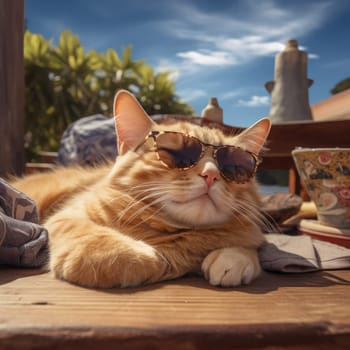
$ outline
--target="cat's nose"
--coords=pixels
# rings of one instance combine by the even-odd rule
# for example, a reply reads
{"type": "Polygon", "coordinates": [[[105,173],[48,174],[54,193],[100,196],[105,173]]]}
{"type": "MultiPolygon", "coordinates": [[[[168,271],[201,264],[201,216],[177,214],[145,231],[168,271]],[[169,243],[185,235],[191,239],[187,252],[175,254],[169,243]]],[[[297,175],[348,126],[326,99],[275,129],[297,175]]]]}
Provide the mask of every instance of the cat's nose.
{"type": "Polygon", "coordinates": [[[203,178],[204,177],[208,187],[209,189],[219,177],[220,174],[218,169],[217,168],[213,163],[209,162],[207,162],[204,166],[204,167],[200,174],[203,178]]]}

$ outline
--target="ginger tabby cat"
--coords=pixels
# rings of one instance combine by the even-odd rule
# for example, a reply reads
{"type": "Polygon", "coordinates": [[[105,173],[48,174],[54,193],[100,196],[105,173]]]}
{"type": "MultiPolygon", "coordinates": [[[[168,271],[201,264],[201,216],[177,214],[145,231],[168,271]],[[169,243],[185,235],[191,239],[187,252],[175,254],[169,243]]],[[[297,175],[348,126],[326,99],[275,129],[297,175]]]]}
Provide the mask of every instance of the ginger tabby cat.
{"type": "Polygon", "coordinates": [[[34,174],[15,181],[13,185],[33,198],[37,204],[41,221],[49,232],[50,261],[49,268],[56,277],[82,286],[103,288],[137,286],[142,284],[177,278],[191,272],[202,272],[212,285],[235,286],[248,283],[258,276],[260,268],[256,250],[264,240],[260,227],[259,197],[254,177],[260,153],[270,129],[270,121],[264,118],[237,136],[225,136],[219,129],[211,129],[182,121],[166,125],[154,123],[132,95],[126,91],[121,91],[116,95],[114,107],[119,155],[115,163],[92,167],[79,167],[59,168],[49,173],[34,174]]]}

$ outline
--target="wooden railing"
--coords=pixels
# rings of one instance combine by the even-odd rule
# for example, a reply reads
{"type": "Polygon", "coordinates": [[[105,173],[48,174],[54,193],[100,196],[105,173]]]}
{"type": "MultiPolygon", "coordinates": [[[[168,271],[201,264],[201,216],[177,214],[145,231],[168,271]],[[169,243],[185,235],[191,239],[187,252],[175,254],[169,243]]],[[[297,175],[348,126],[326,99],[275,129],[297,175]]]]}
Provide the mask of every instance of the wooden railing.
{"type": "Polygon", "coordinates": [[[292,150],[298,147],[317,148],[350,147],[350,120],[315,121],[293,122],[273,125],[268,139],[267,146],[268,150],[265,155],[261,168],[268,169],[285,169],[289,170],[289,192],[303,195],[302,187],[291,155],[292,150]]]}

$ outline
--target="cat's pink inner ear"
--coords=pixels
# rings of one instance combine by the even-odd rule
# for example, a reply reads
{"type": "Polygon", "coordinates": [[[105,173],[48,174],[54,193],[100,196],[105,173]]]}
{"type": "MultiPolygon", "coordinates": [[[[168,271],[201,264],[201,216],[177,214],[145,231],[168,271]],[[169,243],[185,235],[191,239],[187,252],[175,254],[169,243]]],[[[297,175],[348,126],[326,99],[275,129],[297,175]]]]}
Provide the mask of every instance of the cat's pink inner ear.
{"type": "Polygon", "coordinates": [[[265,118],[260,120],[248,128],[243,132],[239,136],[240,142],[243,146],[243,147],[252,152],[256,154],[259,154],[265,143],[270,131],[271,127],[271,122],[269,118],[265,118]]]}
{"type": "Polygon", "coordinates": [[[117,139],[118,153],[123,154],[130,150],[134,149],[142,143],[153,127],[154,123],[133,95],[129,92],[125,90],[120,90],[116,95],[114,101],[114,115],[117,139]]]}

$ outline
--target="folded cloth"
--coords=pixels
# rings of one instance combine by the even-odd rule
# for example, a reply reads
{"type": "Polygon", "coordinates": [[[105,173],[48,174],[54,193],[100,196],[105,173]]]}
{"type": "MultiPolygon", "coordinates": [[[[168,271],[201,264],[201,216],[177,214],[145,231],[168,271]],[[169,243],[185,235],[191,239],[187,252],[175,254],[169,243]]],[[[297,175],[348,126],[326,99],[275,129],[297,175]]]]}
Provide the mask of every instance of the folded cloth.
{"type": "Polygon", "coordinates": [[[0,178],[0,264],[4,264],[25,267],[37,267],[42,265],[47,261],[48,253],[48,233],[46,229],[37,224],[38,218],[35,202],[24,194],[12,187],[4,180],[0,178]]]}
{"type": "Polygon", "coordinates": [[[259,259],[263,269],[269,271],[296,273],[322,270],[343,269],[350,268],[350,249],[334,244],[314,239],[306,235],[290,236],[283,234],[275,234],[271,233],[265,235],[267,241],[259,248],[259,259]]]}

